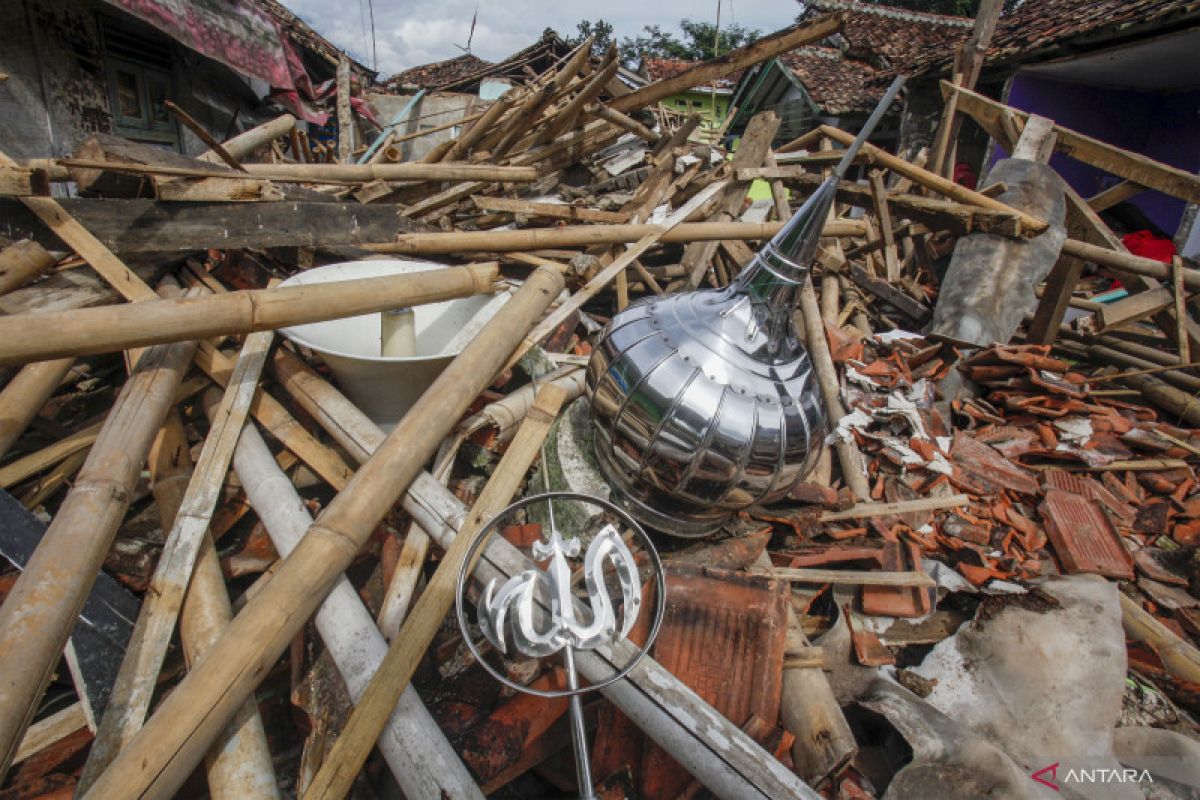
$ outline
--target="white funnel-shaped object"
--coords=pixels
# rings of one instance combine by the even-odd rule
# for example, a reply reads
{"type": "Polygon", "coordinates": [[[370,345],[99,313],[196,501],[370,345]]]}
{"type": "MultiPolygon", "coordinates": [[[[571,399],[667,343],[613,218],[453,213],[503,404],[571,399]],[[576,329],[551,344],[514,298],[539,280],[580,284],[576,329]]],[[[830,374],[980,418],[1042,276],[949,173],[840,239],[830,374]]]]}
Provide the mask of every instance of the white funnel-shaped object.
{"type": "MultiPolygon", "coordinates": [[[[507,291],[413,307],[412,323],[415,336],[396,336],[393,319],[386,324],[380,312],[284,328],[280,332],[292,342],[317,352],[328,365],[343,392],[382,429],[389,432],[443,370],[511,296],[507,291]],[[415,354],[383,356],[380,351],[386,337],[394,349],[398,340],[415,341],[415,354]]],[[[391,259],[337,263],[300,273],[283,282],[283,287],[369,278],[438,269],[443,265],[422,261],[391,259]]]]}

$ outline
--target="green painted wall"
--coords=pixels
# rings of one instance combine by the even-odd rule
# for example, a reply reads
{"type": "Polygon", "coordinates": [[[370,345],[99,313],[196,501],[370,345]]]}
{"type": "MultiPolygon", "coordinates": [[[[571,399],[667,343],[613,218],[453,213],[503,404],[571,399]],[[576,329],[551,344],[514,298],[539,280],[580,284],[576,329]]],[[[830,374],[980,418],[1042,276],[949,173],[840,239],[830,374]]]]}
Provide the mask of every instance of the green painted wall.
{"type": "Polygon", "coordinates": [[[729,110],[730,94],[716,94],[716,113],[714,114],[713,96],[711,92],[695,91],[688,91],[670,97],[662,101],[662,105],[679,113],[699,113],[702,118],[702,128],[718,128],[724,120],[729,110]]]}

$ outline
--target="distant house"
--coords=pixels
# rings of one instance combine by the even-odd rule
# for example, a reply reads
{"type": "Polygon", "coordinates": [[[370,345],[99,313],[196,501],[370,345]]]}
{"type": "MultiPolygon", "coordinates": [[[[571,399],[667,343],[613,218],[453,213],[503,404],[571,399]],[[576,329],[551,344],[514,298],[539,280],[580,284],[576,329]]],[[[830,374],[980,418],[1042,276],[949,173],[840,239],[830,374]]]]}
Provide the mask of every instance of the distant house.
{"type": "MultiPolygon", "coordinates": [[[[368,98],[384,122],[400,118],[399,135],[406,136],[424,131],[434,131],[426,135],[407,139],[402,144],[404,159],[419,159],[439,143],[458,135],[459,127],[448,124],[481,112],[490,103],[510,88],[559,65],[576,48],[548,27],[534,43],[493,64],[472,54],[464,54],[447,60],[416,66],[391,76],[383,82],[382,89],[368,98]]],[[[611,95],[623,93],[644,84],[644,79],[631,71],[621,67],[610,90],[611,95]]]]}
{"type": "MultiPolygon", "coordinates": [[[[737,82],[735,77],[718,79],[710,84],[693,88],[662,100],[659,105],[675,114],[686,116],[694,113],[701,115],[701,129],[714,131],[722,127],[730,108],[730,100],[737,82]]],[[[648,82],[654,82],[675,76],[693,67],[698,62],[679,59],[643,57],[637,72],[648,82]]]]}
{"type": "MultiPolygon", "coordinates": [[[[1045,116],[1069,128],[1193,173],[1200,168],[1200,3],[1191,0],[1028,0],[1001,18],[983,64],[978,90],[1017,108],[1045,116]]],[[[941,96],[936,79],[949,77],[953,52],[930,50],[916,62],[906,126],[915,146],[927,140],[941,113],[941,96]]],[[[1129,201],[1175,242],[1184,255],[1200,255],[1200,226],[1190,224],[1196,212],[1180,199],[1147,190],[1129,201]]],[[[1092,197],[1117,182],[1113,176],[1058,153],[1052,159],[1053,166],[1083,197],[1092,197]]],[[[959,156],[978,163],[985,160],[982,143],[987,138],[970,125],[959,148],[959,156]]]]}
{"type": "MultiPolygon", "coordinates": [[[[764,110],[775,110],[782,119],[776,142],[789,141],[825,122],[852,130],[872,111],[894,76],[908,70],[921,55],[934,52],[952,52],[971,33],[971,19],[910,11],[905,9],[848,0],[810,0],[804,4],[804,18],[832,12],[842,14],[846,20],[842,32],[811,46],[802,47],[745,71],[732,94],[732,105],[738,110],[729,128],[740,132],[751,117],[764,110]]],[[[884,144],[897,140],[899,113],[894,122],[881,126],[872,140],[884,144]]]]}
{"type": "MultiPolygon", "coordinates": [[[[0,150],[19,158],[69,155],[91,132],[111,133],[193,154],[206,146],[168,113],[164,103],[170,99],[220,140],[287,110],[314,124],[325,124],[340,51],[275,0],[233,0],[185,4],[168,0],[15,0],[6,4],[5,24],[0,31],[0,71],[8,75],[0,84],[0,150]]],[[[359,83],[368,84],[376,74],[359,63],[351,63],[359,83]]]]}

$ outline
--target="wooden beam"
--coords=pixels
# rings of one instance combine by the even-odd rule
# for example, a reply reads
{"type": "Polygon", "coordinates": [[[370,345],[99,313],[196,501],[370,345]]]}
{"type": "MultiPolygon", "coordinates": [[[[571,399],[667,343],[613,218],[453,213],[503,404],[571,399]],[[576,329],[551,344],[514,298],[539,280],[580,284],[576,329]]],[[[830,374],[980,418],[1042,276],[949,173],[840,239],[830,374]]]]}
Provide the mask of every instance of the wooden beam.
{"type": "Polygon", "coordinates": [[[1147,187],[1130,180],[1125,180],[1087,199],[1087,203],[1095,212],[1099,213],[1109,209],[1145,191],[1147,187]]]}
{"type": "Polygon", "coordinates": [[[869,586],[918,587],[933,587],[937,585],[931,577],[923,572],[897,572],[804,568],[787,568],[775,567],[774,572],[775,577],[790,582],[844,584],[869,586]]]}
{"type": "Polygon", "coordinates": [[[880,503],[859,503],[852,507],[841,511],[825,511],[818,518],[820,522],[828,522],[894,515],[914,512],[940,510],[968,505],[971,498],[963,493],[944,497],[919,498],[914,500],[880,503]]]}
{"type": "MultiPolygon", "coordinates": [[[[654,224],[592,225],[498,231],[466,231],[402,234],[393,241],[380,244],[365,244],[365,248],[376,252],[395,254],[431,254],[457,252],[500,252],[523,251],[635,242],[649,235],[659,235],[659,241],[677,243],[731,239],[754,240],[769,240],[783,225],[779,222],[751,223],[736,222],[720,223],[681,223],[669,230],[663,225],[654,224]]],[[[823,236],[862,236],[865,228],[859,221],[843,220],[826,225],[823,236]]]]}
{"type": "MultiPolygon", "coordinates": [[[[914,165],[867,142],[863,147],[863,152],[867,153],[873,163],[886,168],[909,179],[922,186],[959,202],[1014,214],[1021,220],[1021,234],[1031,236],[1040,233],[1048,227],[1047,223],[999,201],[914,165]]],[[[854,140],[854,136],[837,128],[823,124],[820,129],[830,138],[848,147],[854,140]]]]}
{"type": "Polygon", "coordinates": [[[793,28],[762,38],[751,44],[728,53],[718,58],[703,62],[671,78],[655,82],[612,101],[609,106],[617,111],[626,112],[655,104],[664,99],[697,86],[707,85],[713,80],[737,72],[806,44],[816,42],[841,30],[844,20],[841,15],[826,15],[809,24],[793,28]]]}
{"type": "Polygon", "coordinates": [[[627,215],[621,213],[604,211],[573,205],[539,202],[510,198],[473,195],[471,199],[475,206],[481,210],[563,219],[579,222],[595,222],[611,224],[622,224],[628,221],[627,215]]]}
{"type": "Polygon", "coordinates": [[[397,234],[416,230],[416,224],[400,216],[398,206],[382,204],[285,202],[248,204],[232,203],[186,205],[142,199],[26,198],[23,202],[0,198],[0,233],[14,239],[32,238],[50,250],[63,250],[68,238],[78,241],[79,229],[114,253],[173,252],[218,248],[222,249],[360,244],[392,240],[397,234]],[[53,222],[51,235],[39,221],[39,215],[53,222]],[[59,215],[77,220],[78,228],[65,222],[59,225],[59,215]],[[21,207],[22,202],[38,206],[32,214],[21,207]]]}
{"type": "MultiPolygon", "coordinates": [[[[1200,202],[1200,177],[1133,152],[1108,144],[1055,123],[1053,127],[1057,140],[1054,149],[1077,160],[1144,186],[1193,203],[1200,202]]],[[[959,107],[973,118],[998,141],[1004,141],[1000,118],[1004,112],[1010,113],[1023,123],[1029,116],[1026,112],[1005,105],[972,91],[942,81],[943,96],[957,95],[959,107]]]]}

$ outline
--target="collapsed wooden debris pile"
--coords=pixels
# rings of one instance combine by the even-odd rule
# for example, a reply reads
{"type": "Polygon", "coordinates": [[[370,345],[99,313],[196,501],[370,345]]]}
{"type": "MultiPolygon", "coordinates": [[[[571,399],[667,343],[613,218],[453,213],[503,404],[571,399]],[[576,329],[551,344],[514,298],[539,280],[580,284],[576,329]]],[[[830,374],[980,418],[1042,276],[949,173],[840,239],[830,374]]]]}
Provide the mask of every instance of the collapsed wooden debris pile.
{"type": "MultiPolygon", "coordinates": [[[[557,478],[541,455],[553,446],[561,473],[563,438],[582,399],[590,342],[611,316],[642,297],[728,284],[821,181],[854,135],[826,125],[773,150],[778,116],[756,115],[734,152],[692,140],[698,117],[663,131],[657,101],[830,34],[839,22],[831,17],[775,36],[635,92],[615,88],[616,52],[591,58],[591,42],[491,105],[418,163],[389,161],[390,131],[356,164],[313,152],[284,117],[191,158],[100,135],[67,160],[3,164],[5,229],[16,239],[0,253],[0,590],[0,747],[8,777],[0,797],[203,794],[324,797],[386,795],[397,783],[407,797],[568,796],[576,790],[565,701],[510,694],[468,656],[452,617],[453,585],[471,536],[513,499],[557,478]],[[346,397],[318,353],[274,333],[286,327],[499,291],[512,295],[388,434],[346,397]],[[276,284],[320,264],[383,256],[435,258],[447,269],[321,287],[276,284]],[[53,200],[46,184],[70,180],[81,196],[53,200]],[[752,182],[769,183],[770,201],[749,202],[752,182]]],[[[811,474],[780,505],[747,508],[727,531],[695,544],[658,536],[666,565],[667,613],[649,660],[586,707],[597,793],[603,797],[878,797],[905,766],[890,761],[874,718],[883,690],[850,687],[876,666],[921,698],[938,682],[915,669],[927,653],[1004,614],[1069,606],[1041,582],[1084,573],[1110,579],[1138,695],[1155,698],[1158,725],[1193,730],[1200,683],[1200,494],[1193,326],[1186,293],[1200,285],[1200,269],[1130,255],[1099,216],[1101,203],[1066,191],[1057,220],[1002,181],[971,190],[926,167],[927,153],[895,155],[868,144],[858,156],[862,180],[843,182],[797,314],[832,426],[811,474]],[[992,249],[1035,278],[1001,296],[963,298],[950,287],[992,249]],[[960,322],[976,315],[996,335],[972,341],[960,322]],[[1116,277],[1128,296],[1101,303],[1116,277]],[[1048,260],[1034,248],[1057,240],[1048,260]]],[[[1200,181],[948,84],[951,109],[977,120],[1016,160],[1043,167],[1055,146],[1134,183],[1196,201],[1200,181]]],[[[565,685],[555,659],[512,658],[508,677],[543,690],[565,685]]],[[[579,659],[582,676],[597,683],[614,670],[627,643],[579,659]]],[[[533,522],[504,531],[513,546],[541,535],[533,522]]],[[[514,559],[494,569],[514,575],[526,562],[514,559]]]]}

